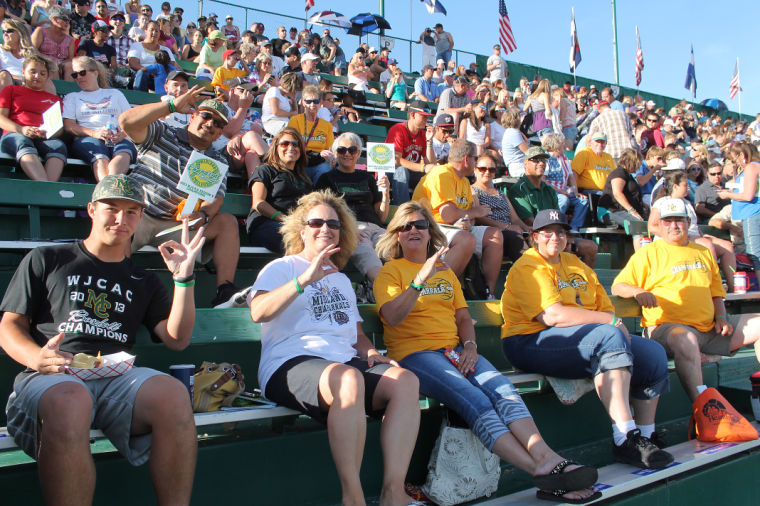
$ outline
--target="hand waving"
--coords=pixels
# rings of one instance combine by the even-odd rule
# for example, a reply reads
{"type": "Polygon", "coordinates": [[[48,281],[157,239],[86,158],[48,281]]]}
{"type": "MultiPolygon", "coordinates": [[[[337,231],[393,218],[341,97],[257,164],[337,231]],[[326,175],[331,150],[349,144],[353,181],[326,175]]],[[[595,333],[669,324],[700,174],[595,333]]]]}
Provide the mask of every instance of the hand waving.
{"type": "Polygon", "coordinates": [[[317,255],[312,261],[310,265],[304,273],[298,276],[300,286],[305,288],[308,285],[324,278],[325,276],[340,271],[330,258],[332,254],[337,252],[341,249],[334,244],[330,244],[317,255]]]}
{"type": "Polygon", "coordinates": [[[165,263],[174,276],[184,277],[189,276],[193,273],[195,260],[205,242],[204,232],[206,227],[201,227],[195,235],[192,240],[189,240],[189,220],[187,216],[182,218],[183,226],[181,237],[181,243],[171,240],[162,243],[158,248],[163,258],[165,263]]]}
{"type": "Polygon", "coordinates": [[[445,253],[449,251],[449,248],[444,246],[440,249],[424,263],[416,277],[423,285],[434,273],[448,269],[449,267],[441,258],[445,253]]]}

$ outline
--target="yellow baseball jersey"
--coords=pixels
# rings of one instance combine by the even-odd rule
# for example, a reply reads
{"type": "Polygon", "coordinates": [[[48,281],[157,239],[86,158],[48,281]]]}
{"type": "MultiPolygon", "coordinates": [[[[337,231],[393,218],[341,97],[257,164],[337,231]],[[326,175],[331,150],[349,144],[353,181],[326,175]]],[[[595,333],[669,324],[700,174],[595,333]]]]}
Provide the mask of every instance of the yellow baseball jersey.
{"type": "MultiPolygon", "coordinates": [[[[434,350],[456,346],[460,343],[455,318],[455,310],[467,307],[459,282],[451,269],[434,273],[426,282],[410,314],[399,325],[391,326],[380,315],[384,325],[383,338],[389,357],[397,361],[412,353],[423,350],[434,350]]],[[[378,309],[395,298],[407,289],[423,265],[402,258],[389,261],[383,266],[374,283],[373,289],[378,309]]]]}
{"type": "Polygon", "coordinates": [[[687,324],[702,332],[710,331],[714,326],[714,312],[713,297],[725,297],[719,269],[709,250],[691,241],[685,246],[672,245],[663,240],[659,240],[642,248],[631,257],[626,265],[614,280],[613,284],[622,283],[640,287],[652,293],[657,298],[658,306],[653,308],[642,308],[641,326],[646,327],[654,326],[664,322],[687,324]]]}
{"type": "Polygon", "coordinates": [[[500,337],[505,338],[515,335],[531,334],[543,330],[548,327],[537,320],[537,316],[550,306],[556,303],[595,311],[614,312],[614,307],[593,270],[574,255],[567,253],[560,253],[560,262],[556,264],[548,263],[533,247],[524,253],[513,265],[507,277],[501,301],[501,310],[504,321],[500,337]]]}
{"type": "Polygon", "coordinates": [[[295,128],[301,134],[305,141],[307,149],[318,152],[331,148],[334,140],[332,124],[322,119],[317,118],[317,124],[312,133],[313,122],[307,122],[303,113],[290,118],[288,126],[295,128]]]}
{"type": "Polygon", "coordinates": [[[604,151],[601,156],[597,156],[590,148],[583,148],[575,156],[571,165],[572,169],[578,176],[577,181],[578,187],[582,189],[599,190],[603,190],[606,180],[609,175],[615,168],[613,157],[604,151]]]}
{"type": "Polygon", "coordinates": [[[215,71],[211,83],[212,86],[218,86],[225,90],[229,90],[230,81],[237,77],[246,77],[246,72],[242,70],[234,68],[230,69],[227,69],[223,67],[218,67],[215,71]]]}
{"type": "Polygon", "coordinates": [[[459,209],[468,210],[472,207],[473,201],[470,184],[467,178],[458,176],[450,164],[435,166],[429,173],[422,177],[415,189],[412,199],[421,203],[431,209],[436,222],[444,223],[440,215],[440,207],[447,202],[453,202],[459,209]]]}

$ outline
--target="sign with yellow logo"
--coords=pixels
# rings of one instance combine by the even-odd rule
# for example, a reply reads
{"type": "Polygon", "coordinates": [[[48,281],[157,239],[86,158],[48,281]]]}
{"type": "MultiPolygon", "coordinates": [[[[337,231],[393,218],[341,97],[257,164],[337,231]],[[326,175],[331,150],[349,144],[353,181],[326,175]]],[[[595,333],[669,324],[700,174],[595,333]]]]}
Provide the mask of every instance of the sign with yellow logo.
{"type": "Polygon", "coordinates": [[[196,150],[194,150],[188,160],[177,187],[178,189],[187,193],[188,197],[187,201],[183,207],[182,214],[188,214],[192,213],[198,200],[203,200],[208,202],[212,201],[215,197],[221,184],[225,179],[228,169],[228,165],[211,158],[196,150]]]}
{"type": "Polygon", "coordinates": [[[394,145],[390,143],[373,143],[367,143],[367,171],[386,172],[395,172],[395,152],[394,145]]]}

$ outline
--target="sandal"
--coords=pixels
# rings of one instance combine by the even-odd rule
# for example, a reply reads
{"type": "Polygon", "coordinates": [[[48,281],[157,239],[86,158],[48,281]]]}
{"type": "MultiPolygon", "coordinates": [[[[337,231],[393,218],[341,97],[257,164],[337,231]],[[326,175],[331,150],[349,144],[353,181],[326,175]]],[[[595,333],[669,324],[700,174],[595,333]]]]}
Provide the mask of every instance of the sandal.
{"type": "Polygon", "coordinates": [[[579,504],[584,504],[595,500],[601,497],[602,495],[601,491],[596,491],[588,497],[581,499],[571,499],[563,497],[568,491],[559,489],[551,491],[538,490],[535,496],[539,499],[560,503],[579,504]]]}
{"type": "Polygon", "coordinates": [[[562,490],[566,492],[585,489],[590,487],[598,480],[598,473],[596,468],[588,466],[581,466],[575,469],[563,472],[566,467],[570,465],[578,465],[577,463],[569,460],[563,460],[555,466],[549,474],[533,476],[533,485],[542,491],[557,491],[562,490]]]}

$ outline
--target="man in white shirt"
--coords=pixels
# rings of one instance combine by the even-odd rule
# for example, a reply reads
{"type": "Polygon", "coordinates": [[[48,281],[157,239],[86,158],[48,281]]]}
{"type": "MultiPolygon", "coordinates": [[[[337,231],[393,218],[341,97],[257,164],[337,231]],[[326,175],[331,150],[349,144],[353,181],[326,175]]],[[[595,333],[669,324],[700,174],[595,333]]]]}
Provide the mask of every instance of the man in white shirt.
{"type": "Polygon", "coordinates": [[[490,74],[489,78],[492,83],[498,80],[506,81],[509,74],[505,60],[501,58],[501,48],[499,44],[495,44],[493,47],[493,54],[487,59],[487,70],[490,74]]]}

